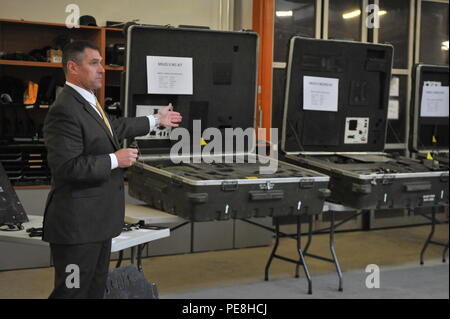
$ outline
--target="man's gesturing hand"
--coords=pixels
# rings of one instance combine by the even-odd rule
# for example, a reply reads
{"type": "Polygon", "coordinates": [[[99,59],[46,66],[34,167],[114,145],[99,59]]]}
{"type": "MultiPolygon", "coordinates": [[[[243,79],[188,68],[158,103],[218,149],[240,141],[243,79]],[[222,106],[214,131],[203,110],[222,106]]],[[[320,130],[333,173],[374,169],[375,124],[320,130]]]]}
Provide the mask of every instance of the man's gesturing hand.
{"type": "Polygon", "coordinates": [[[120,168],[124,168],[132,166],[136,161],[138,156],[138,149],[128,148],[126,149],[121,149],[118,151],[114,153],[118,161],[118,165],[120,168]]]}
{"type": "Polygon", "coordinates": [[[179,125],[180,124],[175,124],[182,121],[182,117],[180,113],[176,112],[173,111],[173,107],[171,103],[169,105],[164,108],[160,110],[156,116],[158,116],[160,120],[160,125],[162,125],[168,127],[178,127],[179,125]]]}

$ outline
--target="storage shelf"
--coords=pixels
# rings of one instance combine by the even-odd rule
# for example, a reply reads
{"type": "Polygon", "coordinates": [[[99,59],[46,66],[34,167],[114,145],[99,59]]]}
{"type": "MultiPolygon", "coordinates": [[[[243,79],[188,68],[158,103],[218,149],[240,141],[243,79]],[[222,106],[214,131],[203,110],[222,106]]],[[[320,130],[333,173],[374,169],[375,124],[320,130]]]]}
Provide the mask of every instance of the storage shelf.
{"type": "MultiPolygon", "coordinates": [[[[8,19],[0,19],[0,51],[6,54],[12,54],[16,53],[29,54],[34,50],[49,46],[56,46],[54,40],[63,35],[75,40],[87,40],[97,45],[103,58],[104,67],[106,71],[102,81],[102,87],[96,93],[99,103],[103,105],[106,97],[106,90],[108,90],[108,96],[116,100],[120,95],[120,73],[125,70],[124,66],[116,66],[106,65],[106,48],[111,45],[127,43],[121,28],[82,26],[78,28],[69,28],[63,23],[44,22],[8,19]]],[[[61,86],[65,81],[61,63],[55,63],[35,61],[0,59],[0,73],[4,76],[14,77],[24,82],[29,81],[37,82],[45,76],[50,76],[55,80],[55,84],[61,86]]],[[[24,107],[29,111],[36,108],[37,112],[26,112],[32,121],[36,121],[37,125],[41,125],[47,113],[45,106],[26,106],[18,103],[6,106],[9,112],[22,112],[24,107]],[[14,106],[18,106],[17,110],[14,106]]],[[[47,180],[27,180],[19,177],[14,184],[16,189],[45,189],[51,187],[47,185],[39,185],[39,183],[51,183],[47,180]]],[[[6,147],[18,148],[22,151],[26,144],[34,144],[31,135],[28,139],[18,140],[4,139],[0,128],[1,140],[7,141],[6,147]]],[[[28,133],[19,132],[14,134],[21,136],[28,133]]],[[[39,144],[39,147],[44,147],[44,144],[39,144]]],[[[23,102],[18,100],[14,102],[23,102]]]]}
{"type": "Polygon", "coordinates": [[[122,32],[124,30],[120,28],[118,28],[104,27],[105,30],[108,31],[122,32]]]}
{"type": "Polygon", "coordinates": [[[115,67],[113,66],[105,66],[105,70],[114,71],[124,71],[124,67],[122,66],[115,67]]]}
{"type": "MultiPolygon", "coordinates": [[[[23,24],[32,24],[40,26],[44,26],[59,27],[66,28],[68,27],[64,24],[60,23],[42,22],[32,21],[23,20],[5,19],[0,19],[0,23],[4,23],[23,24]]],[[[80,29],[85,29],[100,30],[101,28],[102,27],[80,25],[80,29]]]]}
{"type": "MultiPolygon", "coordinates": [[[[9,60],[4,60],[0,59],[0,65],[21,66],[30,67],[41,67],[58,68],[62,68],[62,64],[60,63],[39,62],[31,61],[9,60]]],[[[124,67],[122,66],[104,66],[105,70],[112,71],[124,71],[124,67]]]]}
{"type": "Polygon", "coordinates": [[[32,185],[28,186],[14,186],[12,187],[16,190],[31,189],[50,189],[51,187],[51,185],[32,185]]]}
{"type": "Polygon", "coordinates": [[[40,62],[30,61],[10,60],[4,60],[0,59],[0,65],[20,66],[33,67],[41,67],[58,68],[62,68],[62,64],[60,63],[40,62]]]}

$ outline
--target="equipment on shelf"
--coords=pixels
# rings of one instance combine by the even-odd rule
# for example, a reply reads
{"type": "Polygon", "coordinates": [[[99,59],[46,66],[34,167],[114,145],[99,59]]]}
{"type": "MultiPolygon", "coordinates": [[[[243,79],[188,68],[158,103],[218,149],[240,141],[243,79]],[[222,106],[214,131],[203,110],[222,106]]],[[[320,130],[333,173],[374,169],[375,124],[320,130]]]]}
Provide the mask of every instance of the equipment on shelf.
{"type": "Polygon", "coordinates": [[[93,16],[89,15],[84,15],[79,18],[79,23],[80,25],[91,26],[97,26],[96,20],[93,16]]]}
{"type": "Polygon", "coordinates": [[[125,44],[112,44],[107,46],[106,51],[106,63],[107,65],[116,66],[123,66],[124,64],[124,58],[125,54],[126,46],[125,44]]]}

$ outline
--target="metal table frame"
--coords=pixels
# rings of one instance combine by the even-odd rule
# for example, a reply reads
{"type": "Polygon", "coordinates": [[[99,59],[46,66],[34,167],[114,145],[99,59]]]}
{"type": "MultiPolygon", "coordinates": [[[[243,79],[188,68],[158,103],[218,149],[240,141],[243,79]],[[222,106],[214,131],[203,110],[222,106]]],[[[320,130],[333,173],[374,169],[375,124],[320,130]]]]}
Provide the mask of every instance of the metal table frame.
{"type": "Polygon", "coordinates": [[[436,213],[437,209],[440,206],[434,206],[432,209],[431,218],[428,216],[424,214],[422,216],[430,220],[431,220],[431,229],[426,241],[421,251],[420,256],[420,264],[424,266],[424,255],[427,248],[430,244],[439,246],[443,246],[444,248],[442,256],[442,262],[445,263],[446,261],[446,255],[448,251],[449,245],[449,241],[447,241],[447,243],[438,242],[433,240],[432,238],[433,238],[435,232],[435,228],[436,224],[442,224],[446,222],[437,221],[436,217],[436,213]]]}
{"type": "Polygon", "coordinates": [[[265,267],[265,273],[264,280],[269,281],[269,273],[270,267],[274,258],[295,264],[295,278],[299,278],[299,267],[302,265],[308,282],[308,294],[312,294],[312,279],[306,262],[305,257],[309,257],[332,263],[335,265],[339,281],[338,291],[343,291],[343,277],[340,265],[335,248],[334,239],[335,229],[355,217],[363,213],[362,210],[338,223],[336,226],[335,221],[335,213],[337,212],[353,210],[355,209],[341,205],[332,203],[325,203],[324,207],[321,213],[326,212],[330,212],[330,227],[314,231],[313,230],[313,219],[315,215],[308,215],[308,240],[304,249],[302,249],[301,242],[301,215],[296,217],[296,233],[292,234],[288,234],[284,233],[279,230],[280,225],[279,218],[275,217],[274,216],[273,221],[275,228],[268,227],[246,219],[241,219],[244,221],[272,232],[275,234],[275,243],[265,267]],[[332,258],[316,255],[308,252],[308,250],[312,241],[312,236],[315,234],[325,233],[329,231],[329,246],[332,258]],[[296,260],[279,255],[276,253],[279,245],[280,238],[284,238],[286,237],[296,240],[297,244],[297,252],[299,256],[299,260],[296,260]]]}
{"type": "MultiPolygon", "coordinates": [[[[149,229],[134,230],[130,232],[132,238],[120,238],[128,232],[124,232],[117,237],[113,238],[111,252],[119,252],[119,260],[116,266],[116,268],[120,267],[123,257],[123,250],[130,248],[132,257],[131,262],[132,264],[136,264],[139,271],[142,271],[142,249],[151,241],[170,236],[170,230],[159,228],[161,229],[154,229],[153,233],[149,229]],[[137,248],[137,257],[136,259],[135,252],[137,248]]],[[[28,215],[30,221],[22,224],[23,228],[24,229],[12,232],[0,232],[0,240],[7,242],[15,242],[23,244],[46,246],[50,245],[43,241],[40,236],[30,237],[26,230],[32,227],[37,228],[42,227],[43,216],[28,215]]]]}
{"type": "MultiPolygon", "coordinates": [[[[143,271],[142,264],[142,252],[149,243],[148,242],[146,243],[137,245],[137,246],[130,247],[130,252],[131,254],[130,259],[130,263],[132,264],[136,264],[137,269],[141,272],[143,271]]],[[[123,254],[124,250],[120,250],[119,253],[118,259],[116,264],[116,268],[120,267],[123,261],[123,254]]],[[[170,228],[169,229],[170,233],[178,228],[179,228],[191,222],[184,222],[174,227],[170,228]]]]}

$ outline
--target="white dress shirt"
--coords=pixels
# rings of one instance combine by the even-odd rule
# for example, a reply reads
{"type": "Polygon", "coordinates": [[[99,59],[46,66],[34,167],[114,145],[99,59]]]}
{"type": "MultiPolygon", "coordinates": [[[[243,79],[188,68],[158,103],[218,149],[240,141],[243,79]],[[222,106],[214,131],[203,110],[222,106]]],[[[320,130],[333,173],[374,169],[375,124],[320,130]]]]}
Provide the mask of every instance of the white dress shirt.
{"type": "MultiPolygon", "coordinates": [[[[97,99],[94,93],[87,90],[67,81],[64,83],[77,91],[92,107],[100,117],[101,118],[103,117],[102,116],[96,107],[97,99]]],[[[114,153],[110,153],[112,154],[109,154],[111,161],[111,170],[112,170],[118,167],[118,161],[116,156],[114,153]]],[[[155,126],[156,121],[154,116],[150,115],[151,116],[147,116],[149,120],[150,130],[152,130],[155,126]]]]}

